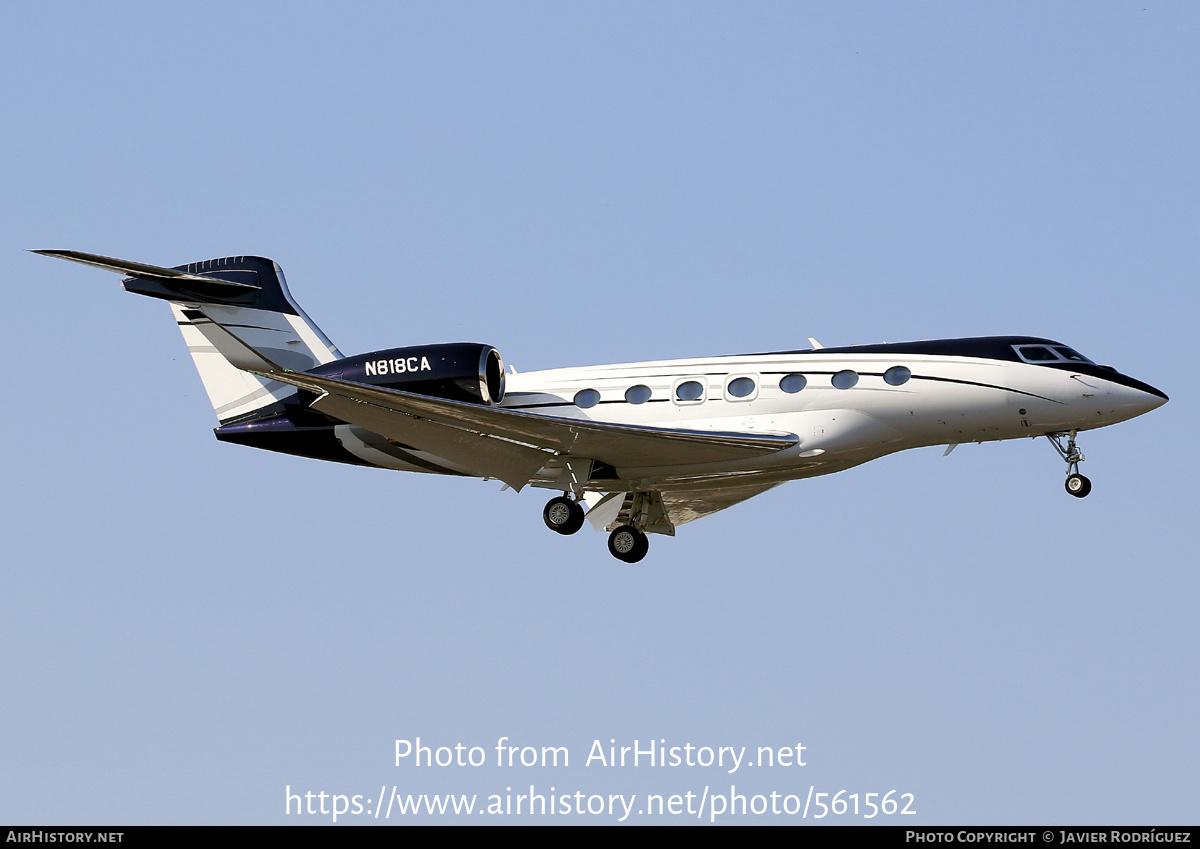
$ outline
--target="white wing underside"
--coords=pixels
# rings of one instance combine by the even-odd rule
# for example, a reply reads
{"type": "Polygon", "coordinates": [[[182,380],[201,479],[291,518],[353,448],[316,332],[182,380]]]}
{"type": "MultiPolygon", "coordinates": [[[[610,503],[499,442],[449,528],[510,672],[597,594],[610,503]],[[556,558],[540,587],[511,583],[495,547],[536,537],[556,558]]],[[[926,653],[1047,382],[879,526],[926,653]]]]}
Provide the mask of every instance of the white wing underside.
{"type": "Polygon", "coordinates": [[[621,525],[630,523],[635,513],[643,512],[644,529],[650,532],[674,535],[675,527],[711,515],[780,485],[782,481],[741,484],[711,485],[702,488],[684,489],[671,489],[647,493],[629,493],[615,492],[596,501],[586,517],[596,530],[613,530],[621,525]]]}
{"type": "Polygon", "coordinates": [[[715,513],[781,485],[782,482],[771,482],[718,487],[692,490],[668,490],[661,493],[663,502],[672,524],[677,526],[715,513]]]}

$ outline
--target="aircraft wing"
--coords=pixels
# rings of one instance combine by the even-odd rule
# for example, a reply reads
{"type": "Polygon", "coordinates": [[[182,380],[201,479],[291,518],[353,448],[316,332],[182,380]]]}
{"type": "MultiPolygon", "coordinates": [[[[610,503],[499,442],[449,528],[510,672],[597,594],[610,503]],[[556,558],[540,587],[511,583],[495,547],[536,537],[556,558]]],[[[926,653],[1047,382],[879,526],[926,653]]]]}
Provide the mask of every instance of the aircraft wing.
{"type": "Polygon", "coordinates": [[[670,521],[676,526],[699,519],[725,509],[780,485],[781,482],[746,484],[690,490],[668,490],[660,493],[670,521]]]}
{"type": "Polygon", "coordinates": [[[727,483],[687,489],[667,489],[645,493],[614,492],[604,496],[587,496],[592,507],[587,514],[587,519],[596,530],[614,530],[621,525],[630,524],[635,513],[642,514],[645,523],[642,529],[648,532],[674,535],[676,527],[725,509],[780,485],[780,481],[775,482],[727,483]]]}
{"type": "Polygon", "coordinates": [[[557,454],[600,461],[616,468],[682,465],[743,460],[782,450],[798,443],[795,435],[754,434],[645,427],[531,414],[527,412],[435,398],[323,376],[250,367],[251,372],[319,394],[311,406],[321,412],[368,429],[406,445],[440,456],[485,476],[498,478],[517,489],[522,487],[557,454]]]}

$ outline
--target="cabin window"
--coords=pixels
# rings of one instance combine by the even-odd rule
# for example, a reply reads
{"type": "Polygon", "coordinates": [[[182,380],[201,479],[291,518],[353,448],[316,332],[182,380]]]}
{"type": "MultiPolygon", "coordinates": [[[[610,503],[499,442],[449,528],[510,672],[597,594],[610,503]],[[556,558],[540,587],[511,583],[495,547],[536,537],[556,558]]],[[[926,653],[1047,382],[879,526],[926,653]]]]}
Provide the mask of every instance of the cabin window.
{"type": "Polygon", "coordinates": [[[703,384],[695,380],[688,380],[678,385],[675,392],[677,400],[685,402],[695,402],[701,400],[704,395],[704,388],[703,384]]]}
{"type": "Polygon", "coordinates": [[[892,386],[900,386],[906,383],[911,377],[911,372],[907,367],[901,366],[894,366],[886,371],[883,376],[885,382],[892,386]]]}
{"type": "Polygon", "coordinates": [[[843,370],[832,376],[832,384],[835,388],[842,389],[849,389],[855,386],[859,380],[859,376],[854,370],[843,370]]]}
{"type": "Polygon", "coordinates": [[[597,390],[589,388],[579,391],[574,397],[574,402],[576,406],[586,409],[593,407],[600,401],[600,394],[597,390]]]}
{"type": "Polygon", "coordinates": [[[727,386],[727,392],[729,396],[739,399],[745,399],[754,394],[756,390],[756,385],[754,379],[744,376],[731,379],[727,386]]]}
{"type": "Polygon", "coordinates": [[[625,393],[625,397],[626,401],[632,404],[642,404],[646,402],[650,399],[652,393],[649,387],[644,385],[636,385],[629,388],[625,393]]]}
{"type": "Polygon", "coordinates": [[[784,392],[790,394],[794,394],[799,392],[806,387],[807,380],[802,374],[794,373],[784,376],[779,383],[780,389],[784,392]]]}

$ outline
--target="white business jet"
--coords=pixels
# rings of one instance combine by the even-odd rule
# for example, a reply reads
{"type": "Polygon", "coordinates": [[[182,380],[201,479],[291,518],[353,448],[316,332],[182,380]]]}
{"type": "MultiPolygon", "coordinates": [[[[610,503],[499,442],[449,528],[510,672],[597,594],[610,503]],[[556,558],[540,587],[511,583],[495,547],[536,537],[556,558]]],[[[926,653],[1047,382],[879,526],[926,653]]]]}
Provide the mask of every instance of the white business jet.
{"type": "Polygon", "coordinates": [[[587,521],[596,529],[607,529],[609,551],[630,564],[647,555],[649,533],[673,535],[677,527],[755,496],[786,481],[837,472],[903,449],[960,443],[1046,436],[1067,464],[1066,490],[1084,498],[1092,485],[1079,471],[1078,432],[1114,424],[1156,409],[1169,399],[1158,389],[1091,360],[1066,345],[1043,338],[1006,336],[823,348],[815,342],[805,350],[508,373],[496,348],[470,343],[418,345],[344,357],[292,299],[279,265],[261,257],[231,257],[165,268],[72,251],[35,252],[122,273],[125,290],[168,301],[218,418],[217,439],[301,456],[400,470],[496,479],[517,491],[528,485],[562,492],[546,504],[542,516],[550,530],[572,535],[587,521]]]}

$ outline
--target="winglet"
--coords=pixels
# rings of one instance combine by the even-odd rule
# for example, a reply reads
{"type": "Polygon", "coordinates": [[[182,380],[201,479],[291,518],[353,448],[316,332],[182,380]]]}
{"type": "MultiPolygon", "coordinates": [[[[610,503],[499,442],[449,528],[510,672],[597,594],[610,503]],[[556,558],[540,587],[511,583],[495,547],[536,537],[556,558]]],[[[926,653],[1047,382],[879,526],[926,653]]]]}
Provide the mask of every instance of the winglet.
{"type": "Polygon", "coordinates": [[[814,350],[820,350],[824,348],[814,337],[808,337],[808,340],[812,346],[814,350]]]}

